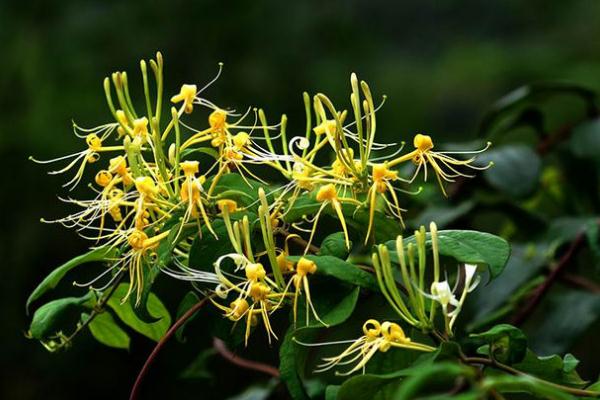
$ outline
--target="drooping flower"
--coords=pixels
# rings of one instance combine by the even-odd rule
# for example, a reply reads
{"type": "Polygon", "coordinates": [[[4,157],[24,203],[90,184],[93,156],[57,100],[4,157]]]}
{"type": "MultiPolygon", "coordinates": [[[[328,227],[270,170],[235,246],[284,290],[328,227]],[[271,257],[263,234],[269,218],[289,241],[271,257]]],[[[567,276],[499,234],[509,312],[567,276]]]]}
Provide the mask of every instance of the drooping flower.
{"type": "Polygon", "coordinates": [[[430,136],[422,134],[417,134],[413,140],[415,150],[388,162],[390,168],[411,159],[416,166],[416,170],[409,182],[413,181],[423,167],[424,171],[424,179],[427,180],[427,166],[428,164],[433,168],[442,191],[446,196],[446,193],[443,181],[450,182],[454,182],[457,177],[471,178],[474,176],[463,172],[456,168],[464,167],[473,170],[485,170],[494,164],[492,163],[482,167],[474,165],[476,157],[472,157],[465,160],[459,160],[453,157],[455,155],[466,155],[473,156],[481,153],[485,151],[492,145],[489,141],[484,148],[474,151],[458,151],[454,152],[450,151],[443,152],[433,151],[434,145],[433,141],[430,136]]]}

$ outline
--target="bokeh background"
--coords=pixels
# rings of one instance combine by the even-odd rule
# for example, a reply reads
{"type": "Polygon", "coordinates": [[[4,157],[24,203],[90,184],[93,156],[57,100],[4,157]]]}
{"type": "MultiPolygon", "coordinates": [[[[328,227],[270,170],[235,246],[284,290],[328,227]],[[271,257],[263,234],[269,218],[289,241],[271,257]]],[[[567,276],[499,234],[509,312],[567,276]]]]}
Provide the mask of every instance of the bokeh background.
{"type": "MultiPolygon", "coordinates": [[[[368,81],[376,94],[388,94],[388,101],[379,115],[381,141],[409,140],[415,132],[427,132],[444,141],[471,140],[488,106],[514,88],[527,83],[550,80],[570,81],[600,90],[600,2],[593,0],[553,1],[544,0],[462,1],[407,0],[395,2],[378,0],[326,1],[102,1],[73,0],[0,2],[0,87],[1,233],[0,303],[2,307],[0,337],[0,399],[34,399],[125,398],[138,370],[153,344],[137,335],[129,352],[104,348],[87,335],[80,336],[71,350],[50,355],[37,343],[23,337],[29,322],[23,306],[31,290],[50,270],[86,248],[85,242],[59,226],[41,224],[38,218],[60,216],[63,208],[56,198],[63,178],[46,176],[45,169],[26,160],[30,154],[43,159],[77,151],[81,145],[71,133],[71,118],[88,127],[109,121],[102,90],[102,79],[114,70],[129,70],[132,86],[139,88],[138,62],[161,50],[165,56],[167,93],[174,93],[182,83],[205,83],[215,74],[219,60],[226,64],[221,80],[209,90],[208,96],[220,104],[242,108],[247,105],[263,105],[269,114],[287,113],[292,130],[302,131],[304,123],[301,93],[323,91],[339,102],[347,101],[350,72],[368,81]]],[[[172,345],[162,354],[150,376],[147,398],[169,397],[176,392],[178,398],[225,398],[242,390],[249,381],[263,377],[249,372],[234,371],[224,362],[215,361],[212,367],[218,377],[212,383],[178,378],[181,369],[201,347],[172,345]]],[[[582,373],[591,379],[596,378],[599,363],[587,360],[582,373]]],[[[584,358],[592,340],[583,341],[572,351],[584,358]]]]}

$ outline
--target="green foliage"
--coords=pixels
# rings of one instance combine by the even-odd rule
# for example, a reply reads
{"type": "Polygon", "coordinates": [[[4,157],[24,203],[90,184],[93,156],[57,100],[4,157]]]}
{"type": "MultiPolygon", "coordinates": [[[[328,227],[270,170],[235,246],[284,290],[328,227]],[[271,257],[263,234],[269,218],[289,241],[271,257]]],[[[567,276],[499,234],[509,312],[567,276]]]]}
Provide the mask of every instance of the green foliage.
{"type": "MultiPolygon", "coordinates": [[[[110,313],[104,312],[94,317],[88,326],[90,331],[95,339],[106,346],[123,349],[129,349],[130,343],[130,337],[116,322],[110,313]]],[[[83,315],[83,321],[90,316],[83,315]]]]}
{"type": "MultiPolygon", "coordinates": [[[[509,244],[504,239],[488,233],[473,231],[443,230],[438,232],[439,248],[440,254],[451,257],[460,262],[475,264],[483,264],[488,265],[492,279],[501,274],[508,259],[510,252],[509,244]]],[[[387,242],[392,254],[395,254],[395,250],[396,242],[387,242]]],[[[416,237],[412,236],[405,239],[405,243],[416,243],[416,237]]],[[[427,238],[426,242],[427,246],[431,246],[431,235],[427,233],[427,238]]]]}
{"type": "Polygon", "coordinates": [[[36,310],[32,319],[29,330],[29,335],[33,338],[40,340],[44,340],[48,338],[61,330],[72,316],[80,312],[86,308],[92,308],[94,297],[92,292],[88,292],[87,294],[81,297],[71,297],[54,300],[45,304],[36,310]]]}
{"type": "MultiPolygon", "coordinates": [[[[322,242],[320,246],[320,250],[318,255],[323,256],[331,256],[339,258],[344,259],[348,256],[349,250],[347,249],[343,232],[337,232],[327,236],[322,242]]],[[[352,243],[350,243],[350,247],[352,247],[352,243]]]]}
{"type": "MultiPolygon", "coordinates": [[[[333,277],[341,281],[356,285],[368,289],[378,291],[379,289],[375,277],[371,274],[361,269],[357,266],[351,263],[342,260],[336,257],[328,255],[323,255],[321,256],[306,256],[306,258],[315,262],[317,266],[317,273],[320,274],[333,277]]],[[[290,260],[294,261],[298,261],[300,257],[289,257],[290,260]]]]}
{"type": "MultiPolygon", "coordinates": [[[[130,147],[129,136],[122,141],[135,183],[116,182],[135,200],[118,203],[124,209],[134,207],[135,221],[115,234],[119,246],[100,247],[70,261],[53,271],[29,296],[27,307],[48,292],[79,264],[121,257],[108,285],[79,297],[66,297],[46,303],[35,311],[28,334],[52,350],[64,347],[86,326],[97,341],[112,348],[129,349],[131,338],[125,327],[158,342],[172,326],[171,313],[156,294],[155,282],[163,274],[193,283],[195,291],[176,292],[178,329],[174,337],[191,347],[196,339],[219,338],[236,353],[242,345],[260,362],[274,363],[278,352],[280,377],[292,399],[455,399],[471,400],[517,394],[553,399],[600,395],[576,370],[580,361],[567,351],[600,317],[600,304],[592,266],[600,260],[597,97],[588,89],[568,84],[539,84],[519,88],[492,106],[479,129],[481,136],[496,143],[491,150],[446,152],[425,135],[414,136],[414,151],[400,156],[370,158],[370,141],[375,131],[375,108],[368,84],[351,77],[353,122],[342,129],[347,112],[339,112],[323,93],[311,98],[317,124],[307,123],[307,135],[326,136],[293,146],[287,141],[285,116],[277,126],[261,126],[265,136],[251,138],[221,109],[211,111],[208,130],[193,134],[199,143],[210,141],[213,148],[187,150],[180,142],[179,121],[198,100],[186,97],[163,134],[177,137],[169,148],[157,122],[146,139],[151,146],[130,147]],[[551,131],[555,116],[545,101],[575,97],[585,118],[551,131]],[[413,164],[436,176],[409,197],[404,195],[413,164]],[[267,184],[252,167],[261,163],[289,181],[267,184]],[[482,174],[485,184],[467,184],[462,168],[483,169],[494,164],[482,174]],[[315,166],[319,158],[305,155],[331,145],[333,163],[315,166]],[[216,169],[198,170],[198,157],[213,157],[216,169]],[[199,313],[188,312],[202,300],[210,308],[199,313]],[[453,199],[441,204],[438,183],[453,199]],[[189,334],[194,318],[203,331],[199,336],[189,334]],[[483,270],[486,265],[489,284],[477,286],[483,270]],[[280,140],[274,148],[269,131],[277,129],[280,140]],[[585,166],[586,174],[573,174],[573,164],[585,166]],[[269,347],[255,339],[266,333],[269,347]],[[265,148],[253,148],[254,141],[263,139],[265,148]],[[152,163],[141,162],[142,154],[154,157],[152,163]],[[418,229],[408,237],[404,225],[418,229]],[[405,235],[399,250],[397,236],[405,235]],[[263,160],[257,154],[269,151],[263,160]]],[[[219,348],[202,350],[180,377],[213,382],[219,378],[210,365],[219,348]]],[[[276,393],[277,378],[266,385],[251,385],[236,398],[265,398],[276,393]]],[[[123,93],[123,74],[113,77],[120,106],[134,116],[127,89],[123,93]]],[[[162,69],[162,56],[157,55],[153,70],[162,69]]],[[[240,364],[264,371],[269,370],[242,360],[240,364]]],[[[307,112],[312,119],[311,100],[306,95],[307,112]]],[[[262,110],[256,112],[262,125],[266,120],[262,110]]]]}
{"type": "Polygon", "coordinates": [[[120,284],[115,291],[113,295],[108,301],[108,306],[112,309],[122,322],[137,332],[155,341],[159,341],[171,325],[171,318],[169,312],[157,296],[153,293],[149,293],[147,301],[147,307],[149,315],[156,321],[148,323],[138,317],[138,314],[134,311],[135,309],[130,302],[122,302],[121,299],[125,297],[129,286],[125,284],[120,284]]]}
{"type": "MultiPolygon", "coordinates": [[[[280,367],[281,378],[286,384],[294,400],[308,399],[302,380],[308,349],[295,341],[300,338],[303,342],[313,340],[317,337],[317,331],[324,326],[318,321],[311,319],[306,325],[299,327],[290,326],[283,340],[280,350],[280,367]]],[[[341,290],[337,291],[330,291],[315,299],[315,306],[319,312],[322,320],[330,327],[341,324],[350,317],[356,305],[360,289],[356,288],[349,292],[341,290]]],[[[300,311],[300,315],[304,314],[300,311]]]]}
{"type": "Polygon", "coordinates": [[[109,260],[115,257],[118,252],[114,249],[109,249],[102,247],[91,250],[84,254],[74,258],[52,271],[35,289],[30,295],[26,303],[27,311],[31,303],[39,298],[49,290],[55,288],[67,273],[74,268],[84,263],[109,260]]]}
{"type": "Polygon", "coordinates": [[[527,339],[521,330],[513,326],[506,324],[500,324],[483,333],[469,335],[472,338],[479,339],[487,343],[489,355],[493,357],[502,363],[513,364],[520,362],[525,356],[527,348],[527,339]]]}
{"type": "Polygon", "coordinates": [[[482,162],[494,162],[494,167],[484,172],[484,176],[488,183],[500,192],[516,198],[521,198],[531,194],[536,188],[540,178],[542,161],[536,152],[529,147],[524,145],[504,145],[504,146],[493,149],[480,158],[482,162]]]}

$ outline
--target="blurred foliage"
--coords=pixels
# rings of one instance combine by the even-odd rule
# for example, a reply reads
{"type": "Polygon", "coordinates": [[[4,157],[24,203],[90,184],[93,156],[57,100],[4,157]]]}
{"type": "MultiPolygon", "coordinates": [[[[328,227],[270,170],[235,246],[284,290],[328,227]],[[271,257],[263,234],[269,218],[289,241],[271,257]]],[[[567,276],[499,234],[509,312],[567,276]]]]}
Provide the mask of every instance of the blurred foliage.
{"type": "MultiPolygon", "coordinates": [[[[477,180],[458,185],[450,206],[426,188],[415,201],[408,225],[415,226],[434,215],[449,228],[470,228],[498,234],[512,241],[512,259],[501,278],[479,288],[470,304],[472,320],[463,319],[465,330],[482,332],[495,321],[511,321],[579,232],[585,229],[585,240],[567,269],[522,327],[532,339],[528,346],[540,356],[569,351],[581,360],[579,371],[584,379],[595,381],[600,367],[596,337],[599,331],[598,268],[599,258],[597,222],[600,204],[598,189],[599,122],[587,91],[600,89],[600,27],[597,23],[600,3],[589,0],[568,2],[522,1],[483,2],[413,1],[396,4],[380,1],[294,2],[70,1],[1,2],[0,7],[0,41],[4,56],[0,68],[0,153],[6,175],[2,182],[3,227],[0,240],[3,260],[1,291],[4,319],[0,398],[32,399],[125,397],[138,370],[154,343],[133,332],[128,351],[107,350],[90,337],[81,337],[71,351],[50,355],[23,338],[28,322],[23,305],[39,278],[84,249],[84,243],[59,227],[38,224],[39,217],[62,214],[54,193],[59,179],[42,179],[40,169],[25,160],[31,153],[43,159],[77,149],[70,131],[72,117],[86,125],[95,125],[108,117],[98,80],[118,67],[134,71],[139,60],[161,49],[169,61],[167,90],[170,94],[184,78],[201,81],[214,74],[218,60],[225,62],[225,74],[210,94],[221,103],[269,105],[272,113],[287,112],[292,129],[303,129],[301,92],[323,90],[345,101],[347,76],[354,70],[390,97],[380,113],[380,141],[406,140],[420,130],[435,135],[439,142],[457,142],[485,135],[493,139],[496,166],[477,180]],[[515,87],[549,80],[581,85],[585,91],[539,90],[535,85],[513,93],[515,87]],[[494,121],[483,116],[493,103],[494,121]]],[[[202,351],[211,339],[203,325],[190,323],[186,348],[173,343],[155,366],[145,392],[164,397],[177,391],[181,398],[224,398],[240,393],[254,381],[265,385],[250,390],[257,394],[274,389],[274,397],[286,398],[285,391],[257,373],[233,368],[225,361],[202,351]],[[209,363],[180,379],[181,365],[194,362],[209,363]]],[[[276,350],[247,349],[243,355],[278,364],[276,350]]],[[[169,297],[169,287],[157,288],[170,311],[176,309],[179,297],[169,297]]],[[[448,369],[443,374],[450,381],[461,372],[448,369]]],[[[71,289],[65,284],[57,290],[67,296],[71,289]]],[[[509,387],[512,382],[488,382],[509,387]]],[[[405,389],[419,391],[416,382],[405,389]]],[[[324,393],[316,384],[309,390],[324,393]]]]}

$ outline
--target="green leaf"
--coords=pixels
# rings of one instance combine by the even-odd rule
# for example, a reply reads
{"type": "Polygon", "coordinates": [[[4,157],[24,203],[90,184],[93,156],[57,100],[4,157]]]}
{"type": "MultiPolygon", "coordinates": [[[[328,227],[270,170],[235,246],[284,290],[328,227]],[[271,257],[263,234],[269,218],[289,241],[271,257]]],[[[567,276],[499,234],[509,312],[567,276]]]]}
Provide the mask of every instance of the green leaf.
{"type": "Polygon", "coordinates": [[[559,400],[574,400],[576,398],[549,385],[531,376],[525,375],[514,376],[506,374],[492,377],[487,377],[482,381],[482,388],[488,391],[494,389],[501,393],[528,393],[544,399],[559,400]]]}
{"type": "Polygon", "coordinates": [[[595,118],[595,119],[584,122],[578,125],[573,129],[571,137],[569,141],[569,146],[573,154],[578,157],[593,159],[599,159],[600,155],[600,118],[595,118]]]}
{"type": "Polygon", "coordinates": [[[88,326],[94,338],[104,345],[111,347],[125,349],[129,349],[130,341],[129,335],[116,323],[111,314],[107,312],[102,312],[104,313],[97,314],[88,326]]]}
{"type": "Polygon", "coordinates": [[[339,385],[329,385],[326,387],[325,396],[325,400],[336,400],[340,389],[342,387],[339,385]]]}
{"type": "MultiPolygon", "coordinates": [[[[314,198],[314,193],[307,193],[298,197],[293,206],[285,213],[284,218],[285,222],[290,223],[296,222],[306,215],[314,215],[318,210],[323,205],[314,198]]],[[[402,233],[402,227],[398,220],[390,217],[385,214],[377,211],[374,216],[374,233],[376,242],[382,242],[393,238],[402,233]]],[[[369,214],[368,209],[349,204],[342,204],[342,210],[343,214],[346,218],[347,225],[357,232],[364,234],[369,222],[369,214]]],[[[323,211],[322,215],[330,216],[337,220],[337,214],[331,206],[327,206],[323,211]]],[[[323,221],[319,220],[318,227],[323,227],[323,221]]]]}
{"type": "Polygon", "coordinates": [[[537,187],[540,178],[542,162],[539,156],[530,147],[523,145],[507,145],[487,151],[478,158],[478,163],[486,164],[490,162],[494,162],[493,166],[484,172],[484,177],[489,184],[500,191],[505,193],[514,198],[521,198],[530,195],[537,187]]]}
{"type": "Polygon", "coordinates": [[[561,353],[569,349],[579,336],[585,332],[593,324],[600,319],[600,298],[599,294],[576,290],[568,290],[550,297],[547,308],[539,310],[544,316],[543,320],[534,327],[531,336],[531,347],[541,354],[561,353]]]}
{"type": "Polygon", "coordinates": [[[580,388],[584,387],[588,382],[581,379],[575,369],[579,362],[572,354],[566,354],[563,359],[557,355],[538,357],[533,351],[528,350],[524,359],[513,367],[518,370],[535,376],[542,379],[555,383],[580,388]]]}
{"type": "Polygon", "coordinates": [[[411,368],[411,372],[404,380],[395,392],[392,398],[401,399],[411,399],[422,398],[424,394],[444,393],[456,386],[456,379],[462,376],[471,377],[474,375],[473,370],[461,364],[445,362],[428,365],[411,368]]]}
{"type": "Polygon", "coordinates": [[[527,351],[527,338],[521,330],[509,324],[501,324],[496,326],[485,332],[477,334],[471,334],[470,337],[476,339],[481,339],[490,346],[489,348],[494,358],[503,363],[515,364],[523,360],[527,351]]]}
{"type": "Polygon", "coordinates": [[[107,261],[115,257],[117,253],[117,250],[104,247],[94,249],[82,255],[76,257],[52,271],[34,290],[29,297],[26,303],[26,310],[28,311],[30,304],[49,290],[55,288],[62,279],[69,271],[78,266],[85,263],[99,261],[107,261]]]}
{"type": "Polygon", "coordinates": [[[514,126],[513,118],[510,117],[516,113],[514,112],[532,102],[537,102],[553,96],[564,95],[571,95],[581,97],[586,103],[588,110],[595,110],[596,95],[593,91],[582,86],[558,82],[547,82],[545,83],[537,83],[519,87],[501,98],[491,106],[480,125],[479,131],[480,137],[489,133],[501,123],[502,119],[510,118],[508,125],[514,126]]]}
{"type": "Polygon", "coordinates": [[[293,400],[308,400],[309,398],[305,390],[301,379],[298,372],[298,358],[296,346],[298,345],[294,342],[295,333],[293,327],[290,327],[287,331],[279,350],[280,364],[279,368],[281,380],[285,383],[288,390],[293,400]]]}
{"type": "Polygon", "coordinates": [[[90,291],[85,295],[81,297],[70,297],[54,300],[45,304],[36,310],[33,316],[29,331],[31,337],[39,340],[43,340],[60,331],[64,324],[72,318],[80,313],[86,307],[90,308],[94,305],[90,304],[94,299],[93,292],[90,291]]]}
{"type": "MultiPolygon", "coordinates": [[[[334,326],[342,323],[351,315],[356,305],[360,291],[358,287],[353,287],[345,290],[341,289],[336,289],[336,293],[327,293],[322,290],[318,291],[315,286],[313,297],[313,304],[321,319],[324,322],[329,326],[334,326]]],[[[299,318],[298,325],[300,325],[296,331],[298,333],[306,329],[317,328],[324,328],[323,324],[312,317],[312,313],[309,313],[310,318],[308,322],[301,320],[301,316],[306,314],[305,303],[299,300],[298,311],[299,318]]],[[[332,287],[328,283],[327,286],[332,287]]]]}
{"type": "MultiPolygon", "coordinates": [[[[308,351],[306,347],[303,347],[295,342],[294,338],[301,335],[303,340],[313,340],[314,334],[319,328],[323,328],[322,324],[312,319],[307,326],[295,330],[292,325],[288,330],[280,348],[280,372],[282,381],[285,383],[291,395],[294,400],[305,400],[309,398],[307,394],[302,381],[303,372],[308,351]]],[[[356,305],[358,298],[359,288],[352,288],[350,292],[346,293],[338,291],[333,291],[327,292],[327,296],[315,297],[313,301],[321,319],[331,327],[340,324],[350,317],[356,305]]],[[[303,315],[303,311],[299,308],[299,315],[303,315]]]]}
{"type": "Polygon", "coordinates": [[[410,226],[416,229],[422,225],[427,226],[431,221],[435,221],[438,228],[442,228],[453,222],[459,218],[469,213],[475,207],[475,201],[469,200],[456,205],[452,204],[448,205],[433,205],[428,207],[410,222],[410,226]]]}
{"type": "Polygon", "coordinates": [[[594,242],[594,235],[598,225],[598,216],[579,216],[577,217],[564,217],[553,219],[543,236],[542,240],[547,244],[549,257],[552,257],[559,247],[575,239],[580,233],[585,232],[588,237],[588,241],[594,242]]]}
{"type": "MultiPolygon", "coordinates": [[[[245,179],[237,173],[229,173],[220,177],[220,178],[213,192],[213,196],[226,198],[234,200],[241,206],[247,206],[254,202],[258,197],[258,189],[261,187],[265,187],[265,185],[255,180],[249,178],[245,179]]],[[[212,179],[208,179],[207,185],[211,185],[212,179]]],[[[265,188],[265,192],[268,193],[272,190],[265,188]]]]}
{"type": "Polygon", "coordinates": [[[467,327],[467,331],[473,331],[494,322],[496,312],[507,313],[520,304],[520,300],[529,293],[528,287],[533,278],[548,261],[545,246],[532,244],[528,245],[512,243],[510,257],[500,279],[493,280],[485,286],[481,285],[469,295],[468,307],[473,310],[474,314],[472,321],[467,327]]]}
{"type": "MultiPolygon", "coordinates": [[[[510,246],[505,240],[499,237],[488,233],[468,230],[440,230],[438,234],[439,254],[451,257],[462,263],[481,264],[485,264],[489,266],[491,278],[497,277],[503,270],[508,260],[510,253],[510,246]]],[[[393,257],[397,260],[395,248],[395,241],[391,241],[386,243],[393,257]]],[[[411,242],[416,244],[415,236],[404,239],[405,245],[411,242]]],[[[431,248],[431,238],[430,233],[427,233],[426,245],[431,248]]]]}
{"type": "MultiPolygon", "coordinates": [[[[128,301],[136,317],[142,321],[149,324],[157,322],[158,318],[152,315],[152,312],[150,312],[148,303],[154,281],[160,273],[160,269],[158,265],[149,265],[143,277],[142,292],[138,303],[135,293],[132,293],[128,301]]],[[[126,292],[124,292],[123,297],[124,297],[126,292]]]]}
{"type": "MultiPolygon", "coordinates": [[[[200,299],[195,292],[189,291],[184,297],[180,303],[177,310],[176,316],[176,320],[178,320],[192,307],[200,301],[200,299]]],[[[175,335],[178,341],[184,343],[186,340],[183,335],[186,325],[190,322],[196,317],[197,313],[186,320],[176,332],[175,335]]]]}
{"type": "Polygon", "coordinates": [[[446,391],[454,386],[454,382],[458,376],[469,376],[473,374],[472,370],[467,367],[457,363],[445,362],[437,363],[423,363],[388,374],[377,375],[369,374],[354,376],[343,383],[338,393],[337,400],[370,399],[376,400],[395,399],[409,399],[414,398],[424,392],[431,393],[436,390],[446,391]]]}
{"type": "MultiPolygon", "coordinates": [[[[345,237],[343,232],[337,232],[327,236],[321,244],[320,249],[319,256],[331,256],[336,257],[341,259],[345,259],[348,255],[349,251],[346,246],[345,237]]],[[[352,248],[352,243],[350,243],[350,248],[352,248]]]]}
{"type": "Polygon", "coordinates": [[[159,341],[164,335],[171,325],[171,318],[168,311],[156,295],[152,292],[148,296],[147,306],[149,314],[158,321],[151,323],[147,323],[140,319],[134,310],[130,302],[121,303],[120,299],[124,298],[128,289],[128,284],[122,282],[117,288],[107,303],[115,312],[120,319],[127,325],[137,332],[155,341],[159,341]]]}
{"type": "MultiPolygon", "coordinates": [[[[325,256],[318,256],[308,255],[304,257],[316,262],[317,268],[317,274],[334,277],[339,280],[371,290],[375,291],[379,291],[379,288],[376,279],[374,275],[359,268],[353,264],[342,260],[336,257],[324,255],[325,256]]],[[[288,257],[288,259],[294,262],[296,262],[302,257],[296,256],[288,257]]]]}
{"type": "Polygon", "coordinates": [[[273,392],[276,388],[278,384],[278,380],[273,379],[265,383],[257,383],[253,384],[245,389],[240,393],[234,396],[226,398],[228,400],[266,400],[272,398],[273,392]]]}
{"type": "Polygon", "coordinates": [[[213,372],[208,364],[212,357],[216,354],[216,350],[211,347],[200,352],[198,355],[188,366],[180,375],[181,378],[186,379],[209,379],[213,377],[213,372]]]}
{"type": "Polygon", "coordinates": [[[202,237],[195,235],[189,254],[189,267],[202,270],[213,270],[213,263],[222,255],[233,252],[233,247],[230,240],[229,240],[225,224],[222,219],[216,219],[212,222],[212,226],[219,239],[215,238],[204,225],[202,228],[202,237]]]}

